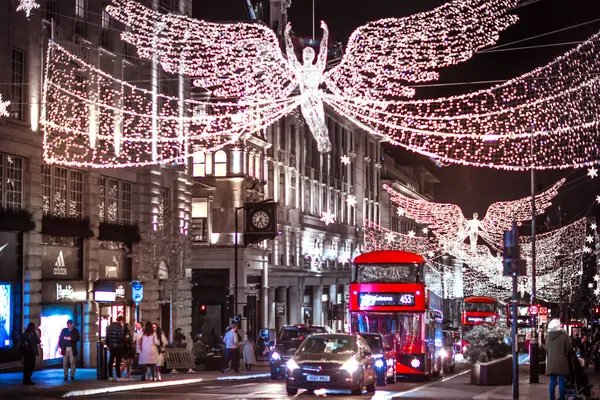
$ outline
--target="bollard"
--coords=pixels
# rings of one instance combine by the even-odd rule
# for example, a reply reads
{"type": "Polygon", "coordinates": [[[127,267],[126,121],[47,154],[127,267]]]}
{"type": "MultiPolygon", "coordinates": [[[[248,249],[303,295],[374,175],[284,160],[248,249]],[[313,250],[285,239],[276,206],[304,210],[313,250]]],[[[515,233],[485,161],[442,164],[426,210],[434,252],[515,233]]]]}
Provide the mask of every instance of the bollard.
{"type": "Polygon", "coordinates": [[[103,342],[97,342],[97,380],[106,380],[108,374],[107,361],[107,350],[103,342]]]}

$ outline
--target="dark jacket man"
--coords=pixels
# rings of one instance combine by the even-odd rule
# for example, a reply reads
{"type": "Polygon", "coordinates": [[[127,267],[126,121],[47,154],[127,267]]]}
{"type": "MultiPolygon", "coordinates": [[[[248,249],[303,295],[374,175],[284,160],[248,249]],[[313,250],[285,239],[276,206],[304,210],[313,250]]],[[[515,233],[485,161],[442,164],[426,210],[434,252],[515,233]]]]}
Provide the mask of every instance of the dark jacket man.
{"type": "Polygon", "coordinates": [[[62,329],[59,340],[59,346],[62,355],[66,355],[66,347],[72,347],[73,356],[78,356],[77,349],[77,344],[80,340],[80,335],[78,329],[73,326],[71,330],[67,327],[62,329]],[[65,337],[71,337],[70,341],[65,340],[65,337]]]}
{"type": "Polygon", "coordinates": [[[547,359],[546,375],[553,375],[566,376],[570,375],[569,362],[569,357],[573,350],[571,342],[569,338],[563,330],[553,330],[548,333],[546,341],[547,359]]]}
{"type": "Polygon", "coordinates": [[[107,327],[106,333],[105,344],[111,349],[121,349],[124,347],[125,339],[124,332],[124,328],[120,321],[114,321],[107,327]]]}

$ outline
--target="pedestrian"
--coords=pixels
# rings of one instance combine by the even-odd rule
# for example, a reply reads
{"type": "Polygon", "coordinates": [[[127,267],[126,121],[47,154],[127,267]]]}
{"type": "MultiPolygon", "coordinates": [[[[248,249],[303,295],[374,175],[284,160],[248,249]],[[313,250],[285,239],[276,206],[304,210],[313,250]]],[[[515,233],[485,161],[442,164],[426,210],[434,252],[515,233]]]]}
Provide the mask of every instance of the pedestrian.
{"type": "Polygon", "coordinates": [[[153,329],[156,335],[158,343],[157,346],[157,380],[161,382],[162,378],[161,371],[164,364],[165,357],[166,351],[166,345],[168,344],[168,340],[165,335],[162,329],[155,323],[153,325],[153,329]]]}
{"type": "Polygon", "coordinates": [[[187,346],[185,342],[186,337],[181,328],[177,328],[174,333],[173,343],[175,347],[180,348],[186,348],[187,346]]]}
{"type": "Polygon", "coordinates": [[[75,380],[77,348],[77,344],[80,340],[80,335],[78,329],[73,327],[73,321],[69,319],[67,322],[67,327],[62,329],[59,339],[59,345],[61,353],[63,357],[63,362],[64,380],[67,381],[69,374],[69,365],[71,370],[70,375],[71,381],[75,380]]]}
{"type": "Polygon", "coordinates": [[[143,335],[143,324],[141,321],[137,321],[135,326],[135,330],[133,340],[134,338],[135,352],[136,352],[134,362],[134,366],[139,367],[140,366],[139,361],[139,348],[138,339],[142,337],[143,335]]]}
{"type": "Polygon", "coordinates": [[[108,364],[109,370],[109,381],[119,381],[121,377],[121,367],[123,352],[125,344],[125,339],[123,325],[124,318],[122,316],[118,316],[116,321],[112,322],[108,327],[106,333],[106,344],[109,349],[110,353],[108,364]],[[115,363],[116,379],[113,376],[113,363],[115,363]]]}
{"type": "Polygon", "coordinates": [[[124,332],[125,340],[123,352],[123,365],[121,368],[121,376],[123,376],[123,372],[126,371],[127,378],[121,378],[131,381],[132,379],[131,373],[132,365],[134,359],[136,355],[136,351],[137,347],[134,340],[134,333],[129,330],[129,324],[125,324],[124,328],[124,332]]]}
{"type": "Polygon", "coordinates": [[[570,358],[573,351],[573,347],[569,338],[563,330],[559,319],[553,319],[548,326],[549,331],[546,342],[547,358],[547,363],[546,374],[550,376],[550,382],[549,386],[550,400],[555,400],[555,391],[558,379],[559,393],[559,400],[565,400],[565,379],[570,373],[570,358]]]}
{"type": "Polygon", "coordinates": [[[237,333],[237,325],[238,324],[234,323],[229,331],[225,335],[223,339],[223,343],[225,344],[225,350],[221,372],[225,373],[224,372],[229,369],[229,363],[231,360],[231,369],[234,369],[236,373],[239,372],[239,350],[238,346],[239,340],[237,333]]]}
{"type": "Polygon", "coordinates": [[[147,369],[150,368],[152,380],[156,381],[157,350],[156,347],[158,343],[157,337],[152,327],[152,323],[148,320],[144,327],[143,334],[138,338],[139,356],[139,365],[142,366],[142,381],[147,380],[146,375],[147,369]]]}
{"type": "Polygon", "coordinates": [[[39,353],[38,348],[39,344],[41,343],[34,323],[30,322],[20,338],[20,350],[24,365],[23,372],[23,385],[32,385],[36,383],[31,380],[33,372],[35,368],[36,358],[39,353]]]}
{"type": "Polygon", "coordinates": [[[247,373],[249,372],[254,364],[256,363],[254,346],[255,344],[252,332],[248,332],[245,339],[242,342],[243,348],[242,352],[243,352],[244,361],[247,373]]]}

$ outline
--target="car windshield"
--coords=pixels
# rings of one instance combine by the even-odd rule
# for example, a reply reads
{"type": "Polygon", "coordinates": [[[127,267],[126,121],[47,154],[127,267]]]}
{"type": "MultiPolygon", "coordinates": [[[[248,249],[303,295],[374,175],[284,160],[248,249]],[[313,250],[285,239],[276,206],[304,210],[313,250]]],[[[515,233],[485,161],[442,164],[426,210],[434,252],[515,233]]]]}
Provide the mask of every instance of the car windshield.
{"type": "Polygon", "coordinates": [[[367,342],[372,351],[375,352],[380,351],[382,348],[381,340],[379,336],[375,335],[366,335],[362,336],[367,342]]]}
{"type": "Polygon", "coordinates": [[[291,341],[302,341],[310,335],[318,333],[325,333],[325,329],[321,327],[303,327],[299,328],[295,327],[291,327],[289,328],[284,328],[281,333],[279,340],[280,342],[291,341]]]}
{"type": "Polygon", "coordinates": [[[304,342],[298,351],[300,353],[314,353],[337,354],[352,354],[356,352],[356,343],[353,337],[342,336],[320,337],[311,337],[304,342]]]}

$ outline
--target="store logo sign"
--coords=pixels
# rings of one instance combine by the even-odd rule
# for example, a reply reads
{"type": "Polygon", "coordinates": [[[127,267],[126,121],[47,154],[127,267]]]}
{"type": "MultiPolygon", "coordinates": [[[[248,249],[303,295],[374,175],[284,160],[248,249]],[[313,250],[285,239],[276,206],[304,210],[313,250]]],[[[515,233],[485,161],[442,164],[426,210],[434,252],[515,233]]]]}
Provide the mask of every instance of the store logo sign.
{"type": "Polygon", "coordinates": [[[60,250],[55,263],[55,267],[53,270],[53,274],[56,275],[61,275],[66,276],[67,274],[67,270],[64,257],[63,252],[64,251],[60,250]]]}
{"type": "Polygon", "coordinates": [[[124,285],[120,285],[116,288],[115,293],[115,297],[125,298],[125,290],[123,286],[124,285]]]}
{"type": "Polygon", "coordinates": [[[57,300],[66,299],[73,300],[74,298],[74,294],[73,289],[71,285],[67,285],[63,288],[64,287],[60,284],[56,284],[57,300]]]}

